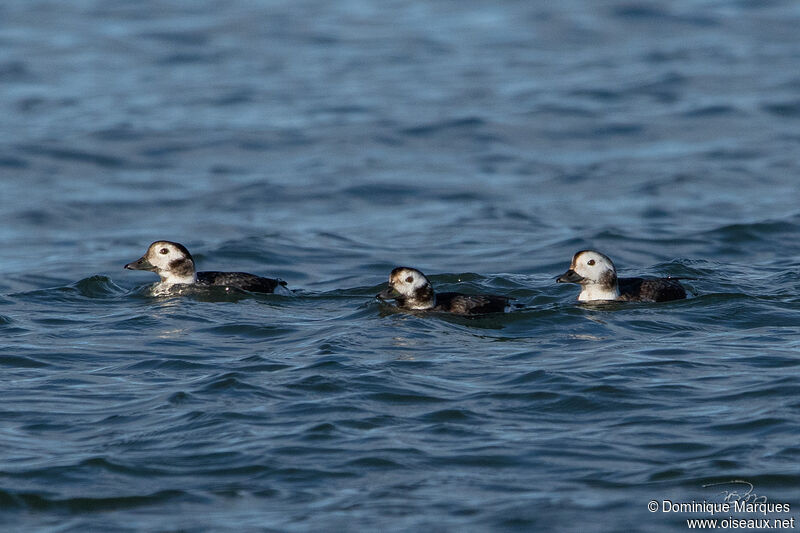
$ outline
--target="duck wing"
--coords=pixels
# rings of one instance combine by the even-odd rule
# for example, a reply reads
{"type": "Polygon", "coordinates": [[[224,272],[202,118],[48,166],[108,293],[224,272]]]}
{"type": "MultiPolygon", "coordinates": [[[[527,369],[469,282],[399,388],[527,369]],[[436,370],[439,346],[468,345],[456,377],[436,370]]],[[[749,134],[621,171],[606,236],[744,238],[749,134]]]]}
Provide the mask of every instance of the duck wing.
{"type": "Polygon", "coordinates": [[[619,278],[618,282],[620,293],[620,299],[628,301],[659,302],[682,299],[686,298],[686,292],[684,288],[676,279],[670,278],[657,278],[653,279],[641,278],[619,278]]]}
{"type": "Polygon", "coordinates": [[[282,280],[262,277],[247,273],[241,272],[220,272],[211,271],[207,272],[197,272],[198,283],[208,285],[233,287],[252,292],[273,293],[278,286],[286,286],[286,282],[282,280]]]}
{"type": "Polygon", "coordinates": [[[500,312],[504,312],[506,308],[509,304],[510,298],[502,296],[482,294],[483,295],[475,295],[447,292],[446,293],[436,293],[436,305],[433,310],[438,311],[450,312],[457,314],[479,314],[500,312]]]}

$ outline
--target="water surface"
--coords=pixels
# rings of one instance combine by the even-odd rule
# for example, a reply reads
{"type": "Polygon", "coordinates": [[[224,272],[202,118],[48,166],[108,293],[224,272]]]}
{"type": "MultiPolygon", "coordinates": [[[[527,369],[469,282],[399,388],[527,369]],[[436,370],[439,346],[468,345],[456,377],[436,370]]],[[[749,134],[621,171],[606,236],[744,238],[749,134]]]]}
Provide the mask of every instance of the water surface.
{"type": "Polygon", "coordinates": [[[710,518],[709,514],[650,513],[648,501],[722,501],[727,480],[749,481],[755,494],[794,508],[767,518],[790,518],[800,507],[798,356],[800,324],[800,221],[797,149],[800,102],[798,10],[794,2],[503,2],[221,2],[11,1],[0,6],[0,250],[0,385],[0,521],[20,531],[490,531],[684,531],[686,518],[710,518]],[[295,298],[210,291],[167,299],[148,296],[153,274],[122,270],[158,238],[183,242],[204,270],[239,270],[284,278],[297,292],[295,298]],[[591,247],[611,255],[622,275],[685,275],[691,299],[663,304],[577,306],[577,287],[554,284],[575,251],[591,247]],[[400,313],[374,299],[394,265],[420,267],[438,289],[509,294],[527,307],[511,314],[473,318],[400,313]]]}

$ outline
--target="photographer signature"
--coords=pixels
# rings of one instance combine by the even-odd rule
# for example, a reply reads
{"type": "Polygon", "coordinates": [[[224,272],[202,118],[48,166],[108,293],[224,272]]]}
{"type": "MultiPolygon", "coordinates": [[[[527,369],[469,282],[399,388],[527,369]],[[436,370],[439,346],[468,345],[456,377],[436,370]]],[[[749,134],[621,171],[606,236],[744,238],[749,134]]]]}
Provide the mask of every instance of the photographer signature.
{"type": "Polygon", "coordinates": [[[729,486],[736,487],[729,490],[723,490],[719,492],[724,495],[723,503],[727,503],[739,501],[751,503],[767,503],[768,500],[766,496],[760,495],[753,493],[754,486],[750,482],[743,480],[731,480],[727,481],[706,484],[702,485],[703,488],[719,486],[729,486]],[[740,490],[746,487],[746,490],[740,494],[737,488],[740,490]]]}

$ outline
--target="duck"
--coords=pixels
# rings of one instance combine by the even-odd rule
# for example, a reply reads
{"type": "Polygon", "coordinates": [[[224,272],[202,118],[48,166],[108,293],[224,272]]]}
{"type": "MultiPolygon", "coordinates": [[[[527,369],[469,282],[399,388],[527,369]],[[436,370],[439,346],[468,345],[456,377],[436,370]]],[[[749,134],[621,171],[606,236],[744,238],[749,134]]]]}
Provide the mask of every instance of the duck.
{"type": "Polygon", "coordinates": [[[399,309],[441,312],[463,315],[470,315],[505,312],[510,310],[510,297],[488,294],[468,294],[453,292],[436,293],[427,277],[419,270],[414,268],[401,266],[393,269],[390,274],[387,288],[376,296],[379,300],[394,300],[399,309]]]}
{"type": "Polygon", "coordinates": [[[226,272],[210,271],[196,272],[194,259],[186,247],[179,243],[170,241],[161,240],[151,243],[145,254],[137,260],[124,265],[125,270],[142,270],[155,272],[159,276],[160,280],[154,288],[154,293],[163,293],[177,285],[221,286],[259,293],[292,294],[284,280],[268,278],[244,272],[226,272]]]}
{"type": "Polygon", "coordinates": [[[614,264],[609,257],[597,251],[591,250],[582,250],[575,254],[568,270],[556,278],[556,283],[575,283],[581,285],[581,291],[577,300],[583,302],[606,301],[649,302],[661,302],[682,299],[686,299],[686,291],[676,278],[618,278],[614,264]]]}

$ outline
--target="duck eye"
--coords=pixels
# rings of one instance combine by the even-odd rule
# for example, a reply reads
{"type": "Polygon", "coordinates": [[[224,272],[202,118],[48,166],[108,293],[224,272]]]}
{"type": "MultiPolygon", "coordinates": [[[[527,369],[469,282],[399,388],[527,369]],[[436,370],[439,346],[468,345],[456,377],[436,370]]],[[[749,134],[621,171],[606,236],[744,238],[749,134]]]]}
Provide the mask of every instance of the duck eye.
{"type": "Polygon", "coordinates": [[[595,265],[595,260],[593,259],[591,259],[586,263],[591,266],[595,265]]]}
{"type": "Polygon", "coordinates": [[[159,253],[163,255],[168,254],[169,250],[167,248],[163,248],[161,249],[160,249],[159,253]]]}
{"type": "Polygon", "coordinates": [[[407,277],[405,281],[408,283],[412,283],[414,279],[413,276],[408,276],[410,277],[407,277]]]}

